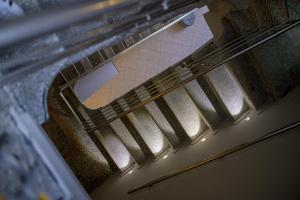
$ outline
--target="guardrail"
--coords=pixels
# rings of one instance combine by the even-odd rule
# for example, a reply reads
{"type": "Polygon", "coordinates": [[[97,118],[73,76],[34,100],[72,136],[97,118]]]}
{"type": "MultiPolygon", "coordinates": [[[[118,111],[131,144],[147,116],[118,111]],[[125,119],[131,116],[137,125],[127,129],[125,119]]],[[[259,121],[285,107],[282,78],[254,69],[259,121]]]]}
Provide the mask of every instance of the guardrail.
{"type": "MultiPolygon", "coordinates": [[[[229,61],[276,37],[297,26],[300,24],[299,19],[300,15],[295,15],[296,11],[290,1],[294,3],[294,0],[289,0],[285,2],[289,9],[288,12],[289,16],[287,20],[275,25],[267,27],[259,27],[259,23],[257,23],[258,26],[254,29],[244,34],[212,51],[206,55],[195,59],[194,56],[197,52],[179,62],[173,66],[149,80],[112,102],[108,105],[93,111],[93,114],[90,114],[89,119],[83,119],[77,116],[76,111],[70,103],[66,102],[69,107],[76,117],[84,127],[88,133],[91,133],[103,126],[107,125],[113,121],[153,101],[183,85],[203,75],[229,61]]],[[[70,83],[66,86],[61,89],[71,88],[72,89],[70,83]]],[[[62,90],[60,94],[67,101],[62,90]]]]}
{"type": "Polygon", "coordinates": [[[82,121],[83,125],[88,132],[92,132],[133,111],[143,106],[148,103],[153,101],[183,85],[203,75],[236,57],[247,52],[256,47],[270,40],[300,24],[299,20],[294,21],[286,21],[275,26],[264,28],[260,30],[256,29],[247,33],[232,41],[223,45],[219,48],[208,54],[196,60],[192,60],[193,55],[185,59],[158,75],[147,81],[143,84],[135,88],[131,91],[106,106],[96,110],[97,114],[91,115],[89,120],[82,121]],[[141,91],[138,96],[134,91],[141,91]],[[160,84],[163,88],[159,88],[160,84]]]}

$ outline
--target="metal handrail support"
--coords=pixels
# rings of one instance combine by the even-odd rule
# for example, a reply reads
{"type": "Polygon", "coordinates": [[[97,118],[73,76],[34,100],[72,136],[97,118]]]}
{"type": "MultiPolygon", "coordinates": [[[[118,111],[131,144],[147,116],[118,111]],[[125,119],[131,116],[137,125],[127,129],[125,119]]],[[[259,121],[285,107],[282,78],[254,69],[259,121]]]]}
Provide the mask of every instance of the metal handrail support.
{"type": "Polygon", "coordinates": [[[195,169],[207,164],[211,162],[225,157],[254,145],[272,138],[286,132],[287,131],[294,129],[300,126],[300,121],[296,121],[298,122],[293,123],[281,128],[271,132],[268,134],[252,140],[227,150],[223,152],[204,160],[194,164],[194,165],[185,168],[171,173],[156,179],[145,184],[128,191],[128,194],[132,194],[144,189],[153,187],[153,186],[170,179],[182,174],[183,174],[195,169]]]}

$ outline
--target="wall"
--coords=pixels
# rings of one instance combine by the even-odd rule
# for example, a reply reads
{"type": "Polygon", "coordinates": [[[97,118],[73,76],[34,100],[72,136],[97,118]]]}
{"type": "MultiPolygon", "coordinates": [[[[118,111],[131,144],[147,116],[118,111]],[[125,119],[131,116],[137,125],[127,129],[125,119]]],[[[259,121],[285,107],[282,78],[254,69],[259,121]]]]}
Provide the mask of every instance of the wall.
{"type": "Polygon", "coordinates": [[[288,133],[242,151],[209,164],[193,171],[160,184],[150,189],[139,192],[133,195],[131,199],[144,199],[142,200],[165,199],[181,200],[184,199],[196,199],[209,200],[214,199],[233,200],[237,200],[241,199],[246,200],[263,200],[270,199],[275,200],[290,199],[299,199],[300,195],[299,184],[300,186],[300,159],[300,152],[299,143],[300,137],[299,128],[288,133]]]}
{"type": "Polygon", "coordinates": [[[199,168],[193,171],[152,187],[151,189],[142,191],[132,195],[127,195],[128,190],[132,189],[154,179],[197,162],[228,149],[263,135],[275,129],[277,129],[300,119],[300,114],[298,110],[300,99],[300,87],[298,87],[279,102],[262,109],[253,115],[251,120],[247,122],[244,120],[237,124],[216,133],[207,135],[207,141],[203,143],[199,142],[186,148],[180,149],[175,153],[169,153],[169,157],[165,160],[162,159],[158,161],[134,170],[133,173],[120,177],[116,176],[112,177],[106,182],[95,190],[91,195],[93,199],[125,200],[154,199],[171,199],[175,200],[188,199],[259,199],[299,199],[300,193],[298,186],[300,185],[300,159],[300,148],[298,144],[300,137],[299,133],[299,128],[283,135],[264,142],[218,161],[214,161],[207,165],[199,168]]]}
{"type": "Polygon", "coordinates": [[[60,96],[57,89],[60,79],[56,78],[52,86],[49,91],[47,104],[48,103],[49,120],[44,123],[43,127],[61,155],[72,170],[84,188],[88,191],[93,190],[96,186],[100,184],[112,173],[107,161],[88,135],[83,129],[74,117],[60,96]]]}

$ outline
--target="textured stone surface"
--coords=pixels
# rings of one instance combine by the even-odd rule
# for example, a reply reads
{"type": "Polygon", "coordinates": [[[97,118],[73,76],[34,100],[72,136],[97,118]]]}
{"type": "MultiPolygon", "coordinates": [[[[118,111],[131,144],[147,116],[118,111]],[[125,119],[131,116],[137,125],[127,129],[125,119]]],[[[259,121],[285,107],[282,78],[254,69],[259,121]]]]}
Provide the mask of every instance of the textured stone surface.
{"type": "Polygon", "coordinates": [[[59,96],[56,90],[52,88],[50,92],[48,100],[49,106],[49,110],[50,120],[46,122],[43,126],[46,131],[56,146],[57,148],[81,183],[89,192],[95,187],[103,182],[105,178],[111,175],[111,171],[105,158],[97,148],[91,139],[74,118],[68,109],[65,104],[59,96]]]}
{"type": "Polygon", "coordinates": [[[118,119],[110,123],[110,125],[121,140],[137,163],[141,163],[145,160],[145,156],[142,151],[140,147],[134,139],[123,123],[120,119],[118,119]]]}
{"type": "Polygon", "coordinates": [[[163,97],[181,124],[189,138],[192,140],[196,138],[202,134],[206,129],[207,131],[207,126],[205,122],[203,120],[198,109],[191,99],[190,98],[184,89],[184,88],[181,87],[164,96],[163,97]]]}
{"type": "Polygon", "coordinates": [[[0,192],[3,197],[7,199],[23,200],[24,199],[36,199],[39,193],[44,193],[52,199],[63,199],[66,195],[61,187],[59,186],[58,181],[46,165],[44,161],[40,156],[35,147],[30,139],[30,133],[26,132],[25,128],[19,125],[18,119],[15,118],[12,114],[13,112],[22,115],[22,111],[11,106],[6,106],[0,113],[0,155],[0,177],[2,182],[0,185],[0,192]]]}
{"type": "MultiPolygon", "coordinates": [[[[184,87],[187,93],[193,101],[193,102],[197,107],[201,113],[201,114],[208,124],[210,128],[216,127],[219,123],[220,119],[216,110],[208,97],[205,93],[204,91],[197,80],[194,80],[184,85],[184,87]]],[[[180,80],[183,81],[187,78],[192,76],[193,72],[187,68],[185,67],[175,67],[174,71],[183,73],[184,74],[188,72],[189,73],[188,77],[186,74],[184,77],[180,77],[180,80]]]]}
{"type": "Polygon", "coordinates": [[[196,80],[193,81],[185,85],[185,87],[187,91],[201,112],[202,114],[210,125],[210,126],[215,127],[220,123],[220,119],[215,109],[210,100],[206,95],[201,87],[196,80]]]}
{"type": "Polygon", "coordinates": [[[266,43],[253,51],[256,57],[260,63],[264,73],[270,82],[275,92],[275,96],[281,96],[287,93],[290,88],[295,86],[299,82],[300,72],[300,55],[298,49],[299,45],[290,39],[288,35],[285,34],[275,39],[271,42],[266,43]],[[264,56],[267,54],[269,56],[264,56]]]}
{"type": "Polygon", "coordinates": [[[9,1],[0,1],[0,14],[1,18],[0,21],[5,20],[6,20],[18,17],[23,15],[23,10],[18,5],[13,2],[9,1]]]}
{"type": "Polygon", "coordinates": [[[243,114],[243,113],[249,109],[249,108],[246,102],[245,103],[245,98],[243,92],[239,86],[237,82],[232,76],[228,69],[224,65],[210,72],[206,75],[207,78],[214,88],[216,92],[216,93],[220,98],[232,116],[232,117],[237,118],[243,114]]]}
{"type": "MultiPolygon", "coordinates": [[[[259,65],[253,59],[253,55],[249,52],[239,56],[227,62],[226,65],[230,68],[227,68],[231,70],[232,74],[236,79],[238,84],[240,84],[244,91],[245,96],[249,103],[251,104],[253,108],[258,108],[266,99],[266,93],[264,87],[263,79],[263,75],[259,74],[260,70],[259,65]]],[[[233,16],[229,16],[231,17],[222,20],[222,24],[224,28],[223,36],[216,42],[220,45],[228,43],[241,34],[245,34],[247,29],[246,23],[244,24],[241,22],[248,18],[241,19],[237,25],[235,22],[236,20],[232,21],[233,16]],[[240,29],[240,25],[243,27],[240,29]]],[[[228,53],[232,53],[235,51],[228,51],[228,53]]]]}
{"type": "Polygon", "coordinates": [[[146,109],[142,108],[141,108],[127,115],[131,122],[135,127],[136,128],[146,144],[151,151],[154,156],[157,156],[167,149],[169,145],[167,144],[165,139],[161,131],[156,124],[149,114],[146,109]]]}
{"type": "Polygon", "coordinates": [[[31,14],[36,12],[40,10],[40,6],[39,5],[38,0],[14,0],[15,3],[23,9],[25,14],[31,14]]]}
{"type": "Polygon", "coordinates": [[[110,126],[105,126],[107,127],[101,127],[100,132],[96,132],[96,135],[99,140],[103,145],[114,162],[120,171],[124,171],[130,167],[135,163],[132,157],[129,152],[123,144],[119,137],[115,134],[113,130],[110,126]]]}
{"type": "Polygon", "coordinates": [[[253,0],[252,3],[252,8],[256,14],[259,26],[261,27],[265,27],[266,26],[271,25],[272,21],[272,16],[269,9],[268,2],[266,1],[257,0],[253,0]]]}
{"type": "MultiPolygon", "coordinates": [[[[300,55],[298,50],[300,43],[299,33],[300,27],[295,27],[295,28],[264,44],[252,50],[255,61],[252,65],[256,65],[267,85],[271,93],[276,97],[280,97],[285,94],[300,81],[300,55]]],[[[282,1],[272,1],[274,0],[266,2],[256,1],[253,2],[253,8],[257,14],[260,25],[265,26],[272,24],[274,25],[288,19],[286,4],[282,1]]],[[[236,31],[239,35],[245,33],[245,28],[251,19],[247,18],[240,18],[233,16],[228,18],[232,24],[236,27],[236,31]],[[240,22],[238,23],[237,18],[240,22]]],[[[232,30],[225,31],[229,34],[233,32],[232,30]]],[[[289,4],[295,1],[288,1],[289,4]]],[[[245,15],[245,10],[241,14],[245,15]]],[[[293,9],[297,8],[295,5],[293,9]]],[[[290,9],[292,16],[292,9],[290,9]]],[[[226,34],[225,36],[222,38],[226,38],[226,34]]],[[[257,89],[260,89],[256,86],[257,89]]]]}
{"type": "MultiPolygon", "coordinates": [[[[144,108],[150,113],[153,119],[171,145],[175,148],[179,145],[180,141],[180,140],[176,134],[175,130],[174,130],[165,117],[162,112],[159,108],[155,102],[151,102],[147,104],[146,104],[144,108]]],[[[146,99],[151,98],[150,94],[147,91],[144,87],[142,87],[138,89],[137,88],[136,93],[140,99],[142,101],[146,99]]]]}
{"type": "MultiPolygon", "coordinates": [[[[53,79],[62,66],[57,63],[56,65],[43,70],[37,73],[31,75],[10,85],[5,86],[5,90],[10,92],[9,93],[24,110],[30,113],[33,118],[39,123],[42,123],[46,118],[46,106],[45,102],[47,91],[47,89],[50,85],[53,79]]],[[[0,62],[3,63],[14,59],[14,57],[24,54],[28,52],[33,51],[40,47],[46,46],[54,43],[58,41],[58,38],[54,35],[36,40],[30,45],[24,45],[17,47],[11,47],[5,51],[1,50],[0,53],[0,62]]],[[[22,1],[18,1],[10,3],[12,1],[0,1],[0,21],[2,21],[21,16],[25,13],[26,14],[27,10],[25,9],[26,5],[31,8],[38,8],[38,5],[33,2],[29,6],[29,2],[22,1]]],[[[10,70],[0,69],[0,77],[10,73],[10,70]]],[[[33,56],[30,61],[34,61],[37,59],[33,56]]],[[[22,66],[18,65],[17,68],[22,68],[22,66]]]]}
{"type": "Polygon", "coordinates": [[[46,68],[28,76],[22,79],[11,84],[4,86],[9,88],[14,97],[20,106],[32,116],[37,122],[41,124],[48,119],[47,105],[47,101],[48,89],[52,83],[53,79],[62,68],[63,64],[57,62],[57,65],[52,67],[46,68]]]}

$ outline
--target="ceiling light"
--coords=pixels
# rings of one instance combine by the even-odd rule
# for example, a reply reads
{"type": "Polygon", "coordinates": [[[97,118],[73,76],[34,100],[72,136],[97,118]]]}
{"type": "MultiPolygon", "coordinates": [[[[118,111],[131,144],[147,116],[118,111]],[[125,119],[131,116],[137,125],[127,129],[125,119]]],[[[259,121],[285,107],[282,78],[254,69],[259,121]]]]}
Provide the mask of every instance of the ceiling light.
{"type": "Polygon", "coordinates": [[[168,158],[168,154],[167,154],[163,156],[163,159],[167,159],[168,158]]]}
{"type": "Polygon", "coordinates": [[[246,121],[250,121],[252,119],[250,117],[246,117],[245,119],[246,121]]]}
{"type": "Polygon", "coordinates": [[[201,142],[204,142],[208,139],[205,137],[201,139],[201,142]]]}
{"type": "Polygon", "coordinates": [[[133,172],[133,170],[131,170],[127,173],[130,174],[134,173],[133,172]]]}

